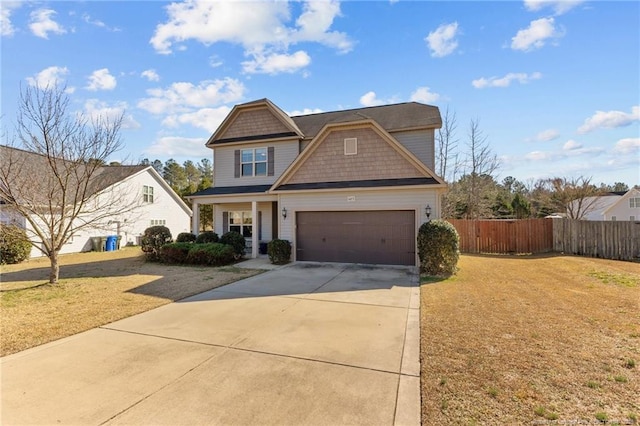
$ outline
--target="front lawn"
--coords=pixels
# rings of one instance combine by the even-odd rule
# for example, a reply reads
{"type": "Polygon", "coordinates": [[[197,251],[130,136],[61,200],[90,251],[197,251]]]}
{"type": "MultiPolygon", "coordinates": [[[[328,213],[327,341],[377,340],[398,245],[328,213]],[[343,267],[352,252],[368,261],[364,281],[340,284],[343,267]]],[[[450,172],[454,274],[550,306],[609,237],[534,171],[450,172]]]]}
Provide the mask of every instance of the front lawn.
{"type": "Polygon", "coordinates": [[[424,425],[461,424],[589,424],[601,422],[611,424],[637,424],[640,417],[640,264],[636,263],[566,256],[478,256],[462,255],[459,263],[460,271],[456,276],[443,281],[425,279],[421,287],[421,355],[422,421],[424,425]]]}
{"type": "Polygon", "coordinates": [[[0,356],[6,355],[106,324],[262,272],[229,266],[215,268],[209,267],[179,266],[145,262],[140,249],[133,247],[117,251],[81,253],[61,256],[60,282],[56,285],[47,285],[49,263],[47,258],[39,258],[15,265],[3,265],[0,289],[1,325],[0,342],[0,356]]]}

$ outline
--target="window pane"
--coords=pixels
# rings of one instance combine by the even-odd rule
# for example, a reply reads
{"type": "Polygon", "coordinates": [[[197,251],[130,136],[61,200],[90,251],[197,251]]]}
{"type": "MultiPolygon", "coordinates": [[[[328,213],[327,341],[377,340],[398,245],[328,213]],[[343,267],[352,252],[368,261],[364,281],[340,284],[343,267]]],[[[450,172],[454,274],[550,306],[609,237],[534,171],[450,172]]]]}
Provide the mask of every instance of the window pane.
{"type": "Polygon", "coordinates": [[[235,232],[240,233],[241,229],[242,228],[238,225],[232,225],[234,226],[230,226],[229,229],[230,232],[235,232]]]}
{"type": "Polygon", "coordinates": [[[255,166],[255,175],[258,176],[266,176],[267,172],[267,164],[265,163],[256,163],[255,166]]]}
{"type": "Polygon", "coordinates": [[[242,167],[242,176],[253,176],[253,164],[251,163],[247,164],[243,164],[242,167]]]}
{"type": "Polygon", "coordinates": [[[266,162],[267,160],[267,150],[266,148],[262,148],[260,149],[256,149],[255,152],[255,161],[258,162],[266,162]]]}
{"type": "Polygon", "coordinates": [[[248,226],[246,225],[244,226],[243,227],[243,233],[242,233],[245,238],[249,238],[252,237],[252,226],[248,226]]]}
{"type": "Polygon", "coordinates": [[[253,160],[253,150],[242,150],[241,153],[242,162],[244,163],[247,162],[252,162],[253,160]]]}
{"type": "Polygon", "coordinates": [[[251,212],[245,212],[243,215],[243,223],[246,224],[252,224],[252,216],[251,212]]]}
{"type": "Polygon", "coordinates": [[[238,225],[242,223],[242,213],[240,212],[230,212],[229,216],[230,222],[230,224],[238,224],[238,225]]]}

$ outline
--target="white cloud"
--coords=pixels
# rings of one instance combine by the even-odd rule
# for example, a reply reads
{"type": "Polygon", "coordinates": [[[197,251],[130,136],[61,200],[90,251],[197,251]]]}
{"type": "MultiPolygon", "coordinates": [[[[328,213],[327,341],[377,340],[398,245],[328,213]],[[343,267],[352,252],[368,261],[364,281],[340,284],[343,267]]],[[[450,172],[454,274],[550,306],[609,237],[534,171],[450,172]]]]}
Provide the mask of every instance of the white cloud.
{"type": "Polygon", "coordinates": [[[125,102],[118,102],[114,105],[110,105],[105,102],[100,101],[96,99],[89,99],[85,102],[84,109],[85,114],[92,120],[108,120],[112,122],[121,116],[123,117],[122,126],[123,129],[135,129],[141,127],[139,123],[135,120],[131,114],[125,114],[129,104],[125,102]]]}
{"type": "Polygon", "coordinates": [[[121,31],[119,28],[115,27],[111,27],[104,23],[104,22],[97,19],[92,19],[90,15],[86,14],[85,13],[82,17],[82,18],[86,23],[108,30],[108,31],[117,32],[121,31]]]}
{"type": "Polygon", "coordinates": [[[640,152],[640,138],[625,138],[619,140],[614,147],[614,152],[627,155],[636,153],[640,152]]]}
{"type": "Polygon", "coordinates": [[[429,33],[425,40],[430,48],[432,57],[444,57],[454,52],[458,45],[458,41],[454,38],[458,35],[458,22],[440,25],[436,30],[429,33]]]}
{"type": "Polygon", "coordinates": [[[156,71],[153,69],[150,69],[146,70],[141,73],[141,77],[145,78],[149,81],[156,81],[156,82],[160,80],[160,78],[156,71]]]}
{"type": "Polygon", "coordinates": [[[555,129],[547,129],[537,134],[535,139],[538,141],[542,141],[545,142],[553,140],[559,137],[559,132],[555,129]]]}
{"type": "Polygon", "coordinates": [[[112,90],[116,87],[117,83],[116,79],[109,71],[107,67],[102,69],[96,70],[89,76],[88,80],[88,84],[85,89],[92,91],[105,90],[112,90]]]}
{"type": "Polygon", "coordinates": [[[206,156],[211,154],[206,152],[209,151],[205,146],[206,138],[192,138],[172,136],[165,136],[158,139],[151,145],[147,151],[148,154],[161,156],[186,157],[192,157],[201,155],[206,156]]]}
{"type": "Polygon", "coordinates": [[[535,72],[530,74],[524,73],[509,73],[502,77],[496,77],[484,78],[484,77],[472,81],[472,85],[476,88],[480,89],[488,87],[506,87],[510,86],[513,81],[517,81],[521,84],[525,84],[533,80],[541,79],[542,75],[540,72],[535,72]]]}
{"type": "Polygon", "coordinates": [[[293,73],[308,66],[311,62],[310,56],[304,51],[298,51],[290,55],[285,53],[279,54],[275,53],[269,54],[258,53],[252,54],[253,60],[243,62],[243,72],[251,74],[256,73],[269,74],[273,75],[284,72],[289,73],[293,73]]]}
{"type": "Polygon", "coordinates": [[[386,104],[397,102],[397,99],[394,97],[386,99],[378,99],[376,94],[374,91],[370,91],[360,97],[360,104],[366,107],[376,106],[386,104]]]}
{"type": "Polygon", "coordinates": [[[534,161],[541,161],[550,159],[552,157],[550,153],[541,151],[534,151],[525,155],[525,159],[527,160],[534,161]]]}
{"type": "Polygon", "coordinates": [[[524,0],[524,3],[527,10],[532,11],[538,11],[546,7],[549,7],[553,9],[556,15],[560,15],[565,13],[580,4],[584,2],[584,0],[524,0]]]}
{"type": "Polygon", "coordinates": [[[573,140],[569,140],[563,145],[562,149],[566,151],[570,151],[575,150],[582,148],[583,145],[573,140]]]}
{"type": "Polygon", "coordinates": [[[200,82],[197,86],[189,82],[177,82],[165,89],[157,88],[147,90],[148,97],[138,102],[138,107],[154,114],[170,114],[194,112],[194,109],[207,108],[227,103],[234,103],[243,98],[245,90],[244,85],[238,80],[229,78],[218,80],[208,80],[200,82]]]}
{"type": "Polygon", "coordinates": [[[516,35],[512,39],[511,48],[515,50],[530,51],[543,47],[548,39],[558,38],[562,36],[563,34],[555,28],[555,22],[553,17],[549,17],[547,18],[541,18],[537,20],[531,21],[529,27],[518,31],[516,35]]]}
{"type": "MultiPolygon", "coordinates": [[[[158,25],[150,43],[158,53],[169,54],[174,48],[180,49],[185,41],[192,40],[208,45],[223,41],[242,45],[245,50],[245,55],[253,59],[243,63],[246,72],[262,72],[272,74],[280,72],[291,72],[309,64],[310,58],[306,52],[300,51],[289,55],[289,46],[304,42],[316,42],[336,49],[343,54],[350,51],[354,44],[345,33],[330,30],[335,18],[340,16],[340,2],[335,0],[323,1],[307,1],[303,3],[302,12],[296,20],[294,25],[289,25],[292,17],[289,2],[240,2],[196,0],[180,3],[173,3],[166,7],[168,18],[167,22],[158,25]]],[[[218,66],[220,61],[216,59],[212,61],[212,66],[218,66]]]]}
{"type": "Polygon", "coordinates": [[[212,134],[230,112],[232,109],[226,106],[222,106],[217,108],[204,108],[191,112],[180,114],[173,114],[168,116],[163,120],[162,124],[167,127],[176,127],[182,124],[189,124],[195,127],[203,129],[212,134]]]}
{"type": "Polygon", "coordinates": [[[437,101],[442,97],[438,94],[430,91],[429,87],[423,86],[425,87],[420,87],[415,90],[411,95],[410,100],[414,102],[420,102],[429,104],[437,101]]]}
{"type": "Polygon", "coordinates": [[[11,15],[13,11],[19,8],[22,4],[22,2],[16,1],[3,1],[0,6],[0,36],[11,36],[15,33],[15,29],[12,24],[11,19],[11,15]]]}
{"type": "Polygon", "coordinates": [[[26,79],[27,83],[31,86],[42,88],[64,85],[65,77],[70,71],[65,67],[51,66],[37,73],[32,77],[27,77],[26,79]]]}
{"type": "Polygon", "coordinates": [[[211,68],[216,68],[220,66],[224,63],[222,59],[217,55],[212,55],[209,59],[209,66],[213,67],[211,68]]]}
{"type": "Polygon", "coordinates": [[[48,40],[48,33],[61,34],[66,33],[66,29],[51,18],[57,14],[53,9],[46,9],[42,8],[31,12],[29,27],[34,35],[48,40]]]}
{"type": "Polygon", "coordinates": [[[633,106],[630,113],[626,113],[622,111],[598,111],[592,116],[586,119],[582,126],[578,127],[578,133],[584,134],[600,128],[614,128],[626,126],[638,121],[640,121],[640,106],[633,106]]]}
{"type": "Polygon", "coordinates": [[[291,111],[287,113],[289,116],[296,116],[305,115],[316,114],[324,112],[322,109],[316,108],[304,108],[301,110],[297,110],[291,111]]]}

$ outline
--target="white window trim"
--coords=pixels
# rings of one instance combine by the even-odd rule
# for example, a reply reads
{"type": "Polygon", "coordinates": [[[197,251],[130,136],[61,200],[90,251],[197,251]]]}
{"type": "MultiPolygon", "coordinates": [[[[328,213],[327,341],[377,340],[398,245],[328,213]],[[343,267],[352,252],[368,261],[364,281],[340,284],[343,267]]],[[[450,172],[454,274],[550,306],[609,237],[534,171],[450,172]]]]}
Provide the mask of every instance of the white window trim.
{"type": "MultiPolygon", "coordinates": [[[[251,232],[253,235],[253,219],[251,211],[228,211],[228,229],[230,232],[232,226],[240,226],[240,234],[244,236],[244,228],[251,228],[251,232]],[[232,223],[233,215],[239,213],[241,216],[241,224],[232,223]],[[245,215],[251,218],[251,223],[249,224],[244,223],[245,215]]],[[[244,237],[247,238],[249,237],[244,237]]]]}
{"type": "Polygon", "coordinates": [[[344,155],[357,155],[357,138],[345,138],[344,141],[344,155]]]}
{"type": "Polygon", "coordinates": [[[148,203],[153,203],[154,201],[154,187],[152,186],[147,185],[143,185],[143,202],[148,203]]]}
{"type": "Polygon", "coordinates": [[[248,148],[240,150],[240,177],[262,177],[268,175],[268,159],[269,151],[267,147],[261,147],[257,148],[248,148]],[[265,151],[265,161],[256,161],[256,151],[263,150],[265,151]],[[248,162],[243,161],[243,151],[252,151],[252,161],[248,162]],[[257,164],[264,164],[264,174],[256,174],[257,164]],[[251,174],[244,174],[244,165],[249,165],[247,164],[251,164],[251,174]]]}
{"type": "Polygon", "coordinates": [[[166,226],[166,220],[164,219],[151,219],[150,222],[151,225],[149,226],[166,226]]]}

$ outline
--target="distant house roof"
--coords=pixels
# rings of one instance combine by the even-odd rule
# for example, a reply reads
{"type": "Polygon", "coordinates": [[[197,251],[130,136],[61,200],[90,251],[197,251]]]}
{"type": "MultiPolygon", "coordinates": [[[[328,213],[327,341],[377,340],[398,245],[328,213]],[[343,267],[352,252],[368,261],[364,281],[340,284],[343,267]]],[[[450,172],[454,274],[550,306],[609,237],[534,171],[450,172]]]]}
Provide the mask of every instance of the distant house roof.
{"type": "MultiPolygon", "coordinates": [[[[54,182],[56,178],[49,163],[50,159],[44,155],[12,147],[0,145],[0,157],[2,161],[0,165],[3,174],[7,179],[13,190],[13,193],[19,196],[20,188],[28,189],[31,201],[47,202],[56,195],[56,191],[49,182],[54,182]]],[[[93,195],[151,166],[133,165],[131,166],[101,166],[93,174],[89,183],[87,195],[93,195]]],[[[60,159],[53,159],[54,165],[62,170],[70,162],[60,159]]],[[[79,176],[83,174],[82,166],[77,167],[79,176]]],[[[67,177],[74,178],[76,173],[72,173],[67,177]]],[[[75,185],[71,181],[69,185],[75,185]]]]}

